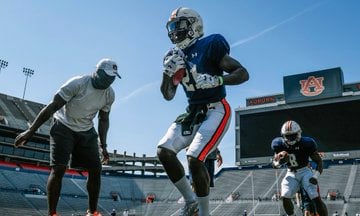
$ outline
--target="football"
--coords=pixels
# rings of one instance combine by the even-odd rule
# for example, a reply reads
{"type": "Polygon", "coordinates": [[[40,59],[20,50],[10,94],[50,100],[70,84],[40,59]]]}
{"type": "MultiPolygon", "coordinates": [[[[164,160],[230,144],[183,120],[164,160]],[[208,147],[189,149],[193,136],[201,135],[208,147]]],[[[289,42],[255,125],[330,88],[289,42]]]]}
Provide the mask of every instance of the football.
{"type": "Polygon", "coordinates": [[[186,69],[184,68],[182,68],[178,70],[173,76],[173,83],[174,85],[178,85],[182,80],[183,78],[186,74],[186,69]]]}
{"type": "Polygon", "coordinates": [[[288,152],[284,151],[280,151],[282,152],[279,152],[276,156],[275,160],[279,161],[279,164],[286,164],[289,160],[289,156],[288,152]]]}

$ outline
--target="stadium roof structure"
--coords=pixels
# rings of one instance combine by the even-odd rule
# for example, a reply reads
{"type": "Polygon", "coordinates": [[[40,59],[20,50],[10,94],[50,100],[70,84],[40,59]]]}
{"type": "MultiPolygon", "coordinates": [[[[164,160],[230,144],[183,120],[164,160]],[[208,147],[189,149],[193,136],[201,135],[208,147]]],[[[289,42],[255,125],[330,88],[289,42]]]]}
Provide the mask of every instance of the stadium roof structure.
{"type": "MultiPolygon", "coordinates": [[[[23,99],[0,93],[0,160],[9,162],[33,164],[39,166],[49,166],[49,155],[50,151],[49,142],[49,135],[51,119],[44,123],[37,131],[30,141],[24,146],[17,148],[13,145],[15,137],[24,130],[27,129],[36,116],[46,105],[39,103],[23,99]]],[[[164,173],[164,170],[157,157],[146,157],[145,154],[138,158],[135,153],[132,155],[127,155],[126,152],[119,155],[115,149],[113,153],[109,153],[111,158],[109,164],[103,167],[103,173],[120,174],[124,173],[145,175],[146,174],[151,173],[155,176],[160,173],[164,173]]]]}

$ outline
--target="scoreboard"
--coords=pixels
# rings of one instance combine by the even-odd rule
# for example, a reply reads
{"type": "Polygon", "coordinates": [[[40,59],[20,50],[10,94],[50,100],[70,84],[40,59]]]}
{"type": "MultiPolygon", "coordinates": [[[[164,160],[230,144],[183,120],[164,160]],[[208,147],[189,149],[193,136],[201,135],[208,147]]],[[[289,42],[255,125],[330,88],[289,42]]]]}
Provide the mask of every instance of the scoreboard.
{"type": "Polygon", "coordinates": [[[274,153],[271,148],[271,142],[275,137],[280,136],[280,130],[283,123],[288,120],[293,120],[299,123],[302,130],[302,135],[314,138],[318,145],[319,152],[324,152],[326,159],[343,159],[360,158],[360,84],[356,83],[343,85],[342,80],[342,72],[340,68],[334,68],[325,70],[296,75],[289,77],[284,77],[284,94],[271,95],[247,99],[247,106],[235,110],[235,121],[236,125],[235,130],[235,152],[236,164],[239,166],[269,164],[274,153]],[[301,89],[306,85],[308,89],[301,89]],[[329,95],[324,95],[327,91],[329,95]],[[287,83],[290,79],[291,84],[287,83]],[[309,80],[309,83],[303,83],[309,80]]]}

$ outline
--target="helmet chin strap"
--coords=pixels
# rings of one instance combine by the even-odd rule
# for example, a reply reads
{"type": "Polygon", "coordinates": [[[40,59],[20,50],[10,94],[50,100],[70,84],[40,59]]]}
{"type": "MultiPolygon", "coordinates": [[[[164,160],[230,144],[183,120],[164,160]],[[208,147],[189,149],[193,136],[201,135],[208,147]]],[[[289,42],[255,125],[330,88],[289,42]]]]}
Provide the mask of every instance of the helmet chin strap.
{"type": "Polygon", "coordinates": [[[176,43],[176,46],[181,49],[184,49],[193,45],[198,39],[198,38],[193,39],[187,38],[182,41],[178,43],[176,43]]]}
{"type": "Polygon", "coordinates": [[[288,144],[286,145],[292,146],[297,143],[295,142],[297,141],[284,141],[288,144]]]}
{"type": "Polygon", "coordinates": [[[283,136],[284,141],[287,146],[292,146],[296,144],[296,143],[300,141],[301,137],[297,137],[295,140],[289,141],[284,137],[283,136]]]}

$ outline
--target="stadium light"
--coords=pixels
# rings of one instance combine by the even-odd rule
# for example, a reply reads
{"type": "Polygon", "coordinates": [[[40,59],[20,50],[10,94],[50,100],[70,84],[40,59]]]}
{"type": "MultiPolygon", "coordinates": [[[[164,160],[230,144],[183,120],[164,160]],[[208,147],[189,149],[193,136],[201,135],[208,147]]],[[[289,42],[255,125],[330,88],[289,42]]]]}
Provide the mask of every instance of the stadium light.
{"type": "Polygon", "coordinates": [[[23,96],[22,98],[23,100],[25,95],[27,83],[28,79],[28,77],[30,77],[34,74],[34,70],[27,68],[23,68],[23,72],[26,77],[25,85],[24,87],[23,96]]]}
{"type": "Polygon", "coordinates": [[[0,59],[0,72],[1,74],[1,69],[6,68],[8,66],[8,62],[4,60],[0,59]]]}

